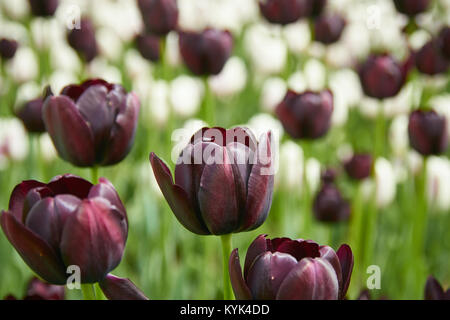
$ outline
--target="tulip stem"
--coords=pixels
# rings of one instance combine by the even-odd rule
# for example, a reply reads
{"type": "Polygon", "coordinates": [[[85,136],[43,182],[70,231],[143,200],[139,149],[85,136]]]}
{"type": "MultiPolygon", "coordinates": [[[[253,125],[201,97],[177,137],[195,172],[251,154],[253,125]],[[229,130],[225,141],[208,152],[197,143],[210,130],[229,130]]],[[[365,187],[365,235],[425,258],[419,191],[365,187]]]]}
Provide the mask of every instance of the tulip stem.
{"type": "Polygon", "coordinates": [[[97,184],[98,182],[98,168],[99,167],[95,166],[91,168],[91,174],[92,182],[93,184],[97,184]]]}
{"type": "Polygon", "coordinates": [[[356,187],[356,191],[354,195],[353,203],[352,208],[352,214],[350,219],[349,236],[349,242],[352,249],[354,253],[355,259],[355,269],[354,273],[355,275],[353,283],[354,283],[353,287],[359,291],[361,285],[362,275],[362,254],[361,241],[363,224],[362,221],[363,217],[362,206],[362,184],[358,183],[356,187]]]}
{"type": "Polygon", "coordinates": [[[427,157],[424,157],[423,166],[422,171],[417,179],[416,185],[417,199],[418,200],[417,207],[415,211],[414,221],[412,237],[413,245],[413,249],[416,253],[417,261],[420,261],[423,257],[424,250],[425,236],[427,217],[427,211],[426,186],[427,157]]]}
{"type": "Polygon", "coordinates": [[[231,285],[229,278],[229,270],[228,263],[231,252],[231,246],[232,234],[228,234],[226,235],[222,235],[221,238],[222,245],[223,259],[223,283],[224,287],[223,290],[224,296],[224,300],[233,300],[233,295],[231,285]]]}
{"type": "Polygon", "coordinates": [[[107,300],[107,299],[103,292],[98,283],[97,283],[93,285],[94,289],[95,297],[96,295],[97,300],[107,300]]]}
{"type": "Polygon", "coordinates": [[[83,284],[82,283],[81,288],[83,295],[84,300],[96,300],[95,289],[94,285],[92,284],[83,284]]]}
{"type": "Polygon", "coordinates": [[[215,119],[215,106],[214,97],[208,82],[208,77],[204,75],[203,79],[204,85],[205,92],[204,90],[203,108],[202,112],[203,118],[203,120],[207,122],[208,125],[212,127],[216,126],[215,119]]]}

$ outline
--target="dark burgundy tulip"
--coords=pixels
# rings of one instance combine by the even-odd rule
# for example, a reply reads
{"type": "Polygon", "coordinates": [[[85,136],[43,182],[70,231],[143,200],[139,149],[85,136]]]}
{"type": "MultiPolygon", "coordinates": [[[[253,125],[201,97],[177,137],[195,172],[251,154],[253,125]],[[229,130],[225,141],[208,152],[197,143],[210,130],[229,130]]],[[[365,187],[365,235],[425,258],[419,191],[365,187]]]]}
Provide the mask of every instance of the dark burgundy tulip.
{"type": "Polygon", "coordinates": [[[330,223],[342,221],[348,221],[350,214],[350,206],[347,200],[344,199],[336,185],[334,183],[334,175],[332,176],[328,173],[326,173],[330,171],[328,170],[322,177],[322,185],[320,189],[316,195],[314,200],[313,209],[314,214],[317,220],[324,222],[330,222],[330,223]]]}
{"type": "Polygon", "coordinates": [[[448,70],[449,65],[449,61],[444,57],[440,49],[438,41],[434,40],[429,40],[415,55],[415,61],[417,69],[422,73],[429,75],[434,75],[444,73],[448,70]]]}
{"type": "Polygon", "coordinates": [[[450,27],[446,26],[447,27],[443,27],[439,33],[438,38],[438,42],[440,49],[442,55],[448,60],[450,60],[450,27]]]}
{"type": "Polygon", "coordinates": [[[116,277],[116,276],[109,274],[99,284],[103,292],[108,299],[109,300],[148,300],[148,298],[144,295],[140,289],[139,289],[128,279],[116,277]]]}
{"type": "Polygon", "coordinates": [[[181,224],[191,232],[202,235],[220,235],[252,230],[260,226],[266,219],[271,205],[274,179],[272,170],[271,132],[265,133],[259,144],[249,129],[237,127],[232,129],[214,128],[203,128],[195,134],[179,156],[175,169],[175,183],[167,166],[152,152],[150,156],[150,160],[154,174],[162,192],[173,212],[181,224]]]}
{"type": "Polygon", "coordinates": [[[445,117],[438,114],[433,110],[423,111],[425,110],[416,110],[411,113],[409,118],[408,131],[409,139],[411,147],[423,155],[438,155],[444,152],[446,149],[448,142],[447,126],[445,117]]]}
{"type": "Polygon", "coordinates": [[[31,11],[34,16],[46,17],[53,16],[59,4],[59,0],[29,0],[31,11]]]}
{"type": "Polygon", "coordinates": [[[425,288],[425,300],[450,300],[450,289],[444,290],[440,284],[433,276],[429,276],[426,283],[425,288]]]}
{"type": "Polygon", "coordinates": [[[399,12],[407,15],[412,16],[425,12],[428,8],[429,5],[431,1],[429,0],[393,0],[396,8],[399,12]]]}
{"type": "Polygon", "coordinates": [[[79,53],[86,62],[92,61],[98,54],[98,47],[95,34],[95,29],[93,24],[91,20],[85,17],[80,20],[80,29],[73,28],[75,29],[69,31],[67,35],[67,39],[69,44],[73,49],[79,53]]]}
{"type": "Polygon", "coordinates": [[[3,59],[8,60],[13,58],[17,50],[18,46],[18,42],[12,39],[9,39],[3,38],[1,39],[0,40],[0,57],[3,59]]]}
{"type": "Polygon", "coordinates": [[[314,25],[314,36],[315,40],[324,44],[331,44],[337,42],[340,38],[346,24],[346,22],[342,16],[338,14],[325,14],[320,16],[315,20],[314,25]]]}
{"type": "Polygon", "coordinates": [[[34,277],[29,283],[27,291],[26,296],[23,300],[65,300],[65,293],[64,286],[54,285],[44,282],[34,277]]]}
{"type": "Polygon", "coordinates": [[[329,300],[344,299],[350,282],[353,265],[353,255],[349,245],[343,244],[336,253],[330,246],[321,246],[313,241],[309,240],[282,238],[267,239],[265,235],[260,235],[252,243],[248,249],[246,256],[243,274],[241,267],[237,248],[232,251],[229,262],[229,271],[231,282],[236,299],[241,300],[253,299],[258,300],[274,299],[281,300],[329,300]]]}
{"type": "Polygon", "coordinates": [[[44,91],[44,97],[39,97],[35,99],[31,100],[27,102],[20,108],[16,111],[16,115],[23,123],[28,132],[33,133],[42,133],[46,131],[45,125],[42,116],[42,109],[46,98],[53,95],[49,86],[44,91]]]}
{"type": "Polygon", "coordinates": [[[178,9],[176,0],[137,0],[139,9],[141,13],[143,21],[147,31],[154,34],[161,36],[165,35],[171,31],[177,29],[178,17],[178,9]]]}
{"type": "Polygon", "coordinates": [[[186,66],[196,75],[215,75],[220,73],[229,57],[230,57],[233,45],[233,40],[230,32],[213,29],[207,29],[202,32],[179,32],[179,40],[180,52],[186,66]]]}
{"type": "Polygon", "coordinates": [[[1,226],[7,238],[30,268],[43,279],[52,284],[61,285],[66,284],[66,279],[70,274],[66,273],[68,266],[75,265],[80,267],[82,283],[95,283],[103,280],[109,272],[115,268],[121,261],[128,233],[128,223],[125,209],[117,193],[111,183],[104,178],[100,178],[99,183],[94,185],[83,179],[73,175],[56,176],[47,184],[32,180],[24,181],[15,187],[11,195],[8,211],[3,211],[0,218],[1,226]]]}
{"type": "Polygon", "coordinates": [[[70,85],[65,87],[59,96],[53,96],[46,99],[43,109],[43,118],[46,128],[52,139],[56,149],[61,158],[77,166],[86,167],[99,165],[104,166],[115,164],[123,160],[132,147],[136,130],[140,103],[138,97],[133,93],[127,93],[121,85],[109,83],[99,78],[86,81],[79,85],[70,85]]]}
{"type": "Polygon", "coordinates": [[[364,154],[355,154],[348,160],[344,163],[344,167],[347,173],[352,179],[357,180],[363,180],[371,175],[373,160],[371,155],[363,153],[364,154]]]}
{"type": "Polygon", "coordinates": [[[319,138],[326,134],[330,127],[331,118],[333,110],[333,97],[331,91],[327,90],[320,92],[313,92],[309,91],[299,94],[293,91],[289,90],[281,103],[276,107],[276,115],[282,123],[284,128],[289,135],[296,139],[314,139],[319,138]]]}
{"type": "Polygon", "coordinates": [[[327,3],[327,0],[309,0],[310,5],[311,7],[310,12],[310,16],[315,17],[321,15],[327,3]]]}
{"type": "Polygon", "coordinates": [[[261,14],[265,17],[265,19],[271,23],[279,24],[284,25],[289,24],[295,22],[302,17],[309,15],[311,11],[311,6],[308,0],[259,0],[259,6],[261,14]]]}
{"type": "Polygon", "coordinates": [[[148,34],[141,34],[136,36],[135,40],[136,46],[141,55],[146,59],[150,61],[155,62],[159,60],[160,56],[160,41],[159,37],[154,35],[148,34]]]}
{"type": "Polygon", "coordinates": [[[398,94],[404,84],[411,65],[411,59],[408,59],[406,62],[402,63],[397,62],[393,57],[388,54],[381,54],[377,55],[370,55],[366,61],[359,67],[359,76],[362,87],[365,94],[370,97],[381,99],[392,97],[398,94]]]}

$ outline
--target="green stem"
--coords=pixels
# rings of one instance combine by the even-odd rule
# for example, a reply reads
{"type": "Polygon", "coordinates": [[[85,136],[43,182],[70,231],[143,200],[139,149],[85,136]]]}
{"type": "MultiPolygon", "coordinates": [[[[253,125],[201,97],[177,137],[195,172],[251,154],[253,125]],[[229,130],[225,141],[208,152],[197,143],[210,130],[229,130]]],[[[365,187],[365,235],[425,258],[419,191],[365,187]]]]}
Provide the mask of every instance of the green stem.
{"type": "Polygon", "coordinates": [[[427,157],[425,157],[423,164],[423,169],[420,175],[417,180],[417,190],[416,188],[418,202],[414,217],[413,236],[413,250],[415,250],[417,259],[423,258],[424,251],[425,245],[425,235],[427,218],[427,214],[428,208],[426,196],[426,185],[427,157]]]}
{"type": "Polygon", "coordinates": [[[380,105],[379,108],[376,119],[375,128],[374,154],[376,158],[382,156],[383,156],[384,152],[385,140],[385,120],[383,112],[383,110],[380,105]]]}
{"type": "Polygon", "coordinates": [[[82,292],[84,300],[96,300],[95,289],[94,285],[92,284],[82,284],[81,287],[82,292]]]}
{"type": "Polygon", "coordinates": [[[303,192],[302,190],[303,196],[303,228],[301,228],[303,232],[303,237],[307,238],[312,236],[311,232],[313,229],[313,223],[311,207],[311,192],[308,180],[307,171],[307,162],[310,155],[310,148],[311,146],[309,141],[302,141],[301,145],[303,152],[303,192]]]}
{"type": "Polygon", "coordinates": [[[364,224],[366,228],[363,237],[361,237],[362,242],[361,247],[363,259],[363,272],[369,265],[373,264],[373,259],[375,247],[376,224],[377,220],[376,190],[375,186],[373,193],[372,198],[369,205],[366,216],[366,219],[364,224]]]}
{"type": "Polygon", "coordinates": [[[203,111],[202,109],[203,119],[209,124],[207,125],[213,126],[212,127],[216,125],[215,120],[215,105],[214,96],[210,88],[208,81],[208,77],[206,75],[203,79],[205,91],[203,102],[203,111]]]}
{"type": "Polygon", "coordinates": [[[223,259],[223,286],[224,300],[233,300],[233,295],[231,285],[229,278],[229,272],[228,263],[231,252],[231,246],[232,234],[228,234],[226,235],[222,235],[221,238],[222,247],[223,259]]]}
{"type": "Polygon", "coordinates": [[[103,292],[98,283],[97,283],[93,285],[94,289],[95,297],[96,295],[97,300],[107,300],[107,299],[103,292]]]}
{"type": "Polygon", "coordinates": [[[362,205],[362,187],[361,183],[358,183],[354,196],[352,208],[352,213],[350,222],[349,233],[349,243],[351,247],[354,254],[355,260],[355,280],[351,282],[354,284],[352,287],[359,291],[361,283],[362,275],[362,262],[363,262],[361,249],[362,251],[361,241],[363,224],[362,223],[363,218],[362,205]]]}
{"type": "Polygon", "coordinates": [[[99,167],[95,166],[91,168],[91,177],[92,181],[91,181],[93,184],[97,184],[98,182],[98,176],[99,178],[98,172],[98,168],[99,167]]]}

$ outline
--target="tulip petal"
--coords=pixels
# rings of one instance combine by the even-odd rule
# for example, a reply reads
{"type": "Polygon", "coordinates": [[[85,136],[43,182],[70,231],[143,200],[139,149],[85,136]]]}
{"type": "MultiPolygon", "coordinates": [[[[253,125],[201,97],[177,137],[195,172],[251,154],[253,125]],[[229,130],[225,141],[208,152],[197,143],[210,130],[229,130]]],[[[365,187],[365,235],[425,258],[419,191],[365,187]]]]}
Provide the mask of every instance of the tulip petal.
{"type": "Polygon", "coordinates": [[[82,199],[86,198],[88,196],[89,192],[93,185],[88,181],[77,176],[70,174],[66,174],[64,175],[60,175],[53,178],[47,186],[49,188],[56,194],[70,194],[79,198],[82,199]]]}
{"type": "Polygon", "coordinates": [[[432,276],[429,276],[426,282],[425,289],[425,300],[439,300],[443,299],[444,293],[443,289],[439,282],[432,276]]]}
{"type": "Polygon", "coordinates": [[[237,229],[239,220],[239,210],[235,185],[235,180],[232,167],[229,161],[228,153],[226,148],[217,147],[214,149],[215,153],[209,157],[203,171],[200,182],[200,187],[198,193],[198,201],[203,220],[212,234],[219,235],[231,233],[237,229]]]}
{"type": "Polygon", "coordinates": [[[354,257],[351,248],[346,244],[342,244],[339,248],[336,253],[339,259],[341,267],[342,273],[342,286],[340,292],[340,299],[344,298],[347,292],[350,282],[354,264],[354,257]]]}
{"type": "MultiPolygon", "coordinates": [[[[314,258],[320,256],[319,249],[319,245],[314,242],[310,242],[302,240],[292,240],[288,239],[275,246],[274,245],[274,250],[292,255],[294,257],[299,261],[304,258],[314,258]]],[[[277,239],[272,239],[272,244],[273,242],[277,239]]]]}
{"type": "Polygon", "coordinates": [[[65,160],[82,167],[93,165],[95,162],[95,157],[94,138],[91,129],[85,121],[72,100],[66,96],[53,96],[46,99],[43,109],[43,119],[47,130],[51,137],[56,149],[61,157],[65,160]]]}
{"type": "Polygon", "coordinates": [[[247,280],[247,284],[251,292],[254,299],[275,299],[279,288],[285,278],[297,264],[297,260],[289,254],[274,252],[276,253],[266,252],[257,257],[249,270],[247,280]]]}
{"type": "Polygon", "coordinates": [[[150,155],[150,160],[155,177],[164,196],[177,219],[185,228],[194,233],[202,235],[206,235],[210,233],[204,224],[197,216],[188,199],[187,193],[180,187],[173,184],[173,180],[170,171],[163,161],[160,159],[152,152],[150,155]]]}
{"type": "Polygon", "coordinates": [[[119,211],[111,206],[109,202],[100,198],[91,198],[83,201],[78,208],[77,212],[68,218],[62,232],[60,247],[62,258],[66,265],[76,265],[80,267],[82,283],[93,283],[101,280],[120,263],[123,253],[127,236],[127,225],[125,219],[119,211]]]}
{"type": "Polygon", "coordinates": [[[321,258],[310,259],[312,258],[303,258],[285,278],[279,289],[276,299],[279,300],[334,300],[338,299],[339,286],[335,271],[329,262],[321,258]]]}
{"type": "Polygon", "coordinates": [[[268,251],[267,244],[267,238],[266,240],[267,235],[263,234],[264,235],[259,235],[250,245],[247,251],[244,266],[244,278],[247,279],[248,273],[248,272],[254,261],[259,255],[267,251],[268,251]]]}
{"type": "Polygon", "coordinates": [[[323,259],[327,260],[333,267],[336,273],[340,290],[340,294],[339,298],[344,298],[341,295],[344,290],[344,285],[346,285],[345,291],[346,291],[348,287],[348,283],[344,283],[343,280],[343,274],[341,264],[338,256],[334,250],[331,247],[327,246],[321,246],[320,249],[320,257],[323,259]]]}
{"type": "Polygon", "coordinates": [[[42,187],[46,184],[33,180],[26,180],[16,186],[12,192],[10,199],[9,206],[9,210],[14,216],[18,221],[23,221],[22,217],[23,213],[25,199],[29,191],[35,188],[42,187]]]}
{"type": "Polygon", "coordinates": [[[229,271],[230,279],[235,297],[238,300],[249,300],[252,298],[251,295],[250,290],[247,286],[243,277],[239,258],[238,249],[234,249],[230,255],[229,264],[229,271]]]}
{"type": "Polygon", "coordinates": [[[61,260],[51,247],[41,238],[18,221],[11,212],[2,212],[0,219],[1,226],[6,236],[11,243],[28,266],[42,278],[48,282],[54,284],[65,284],[66,280],[65,267],[61,260]]]}
{"type": "Polygon", "coordinates": [[[109,180],[105,178],[101,177],[98,184],[93,186],[89,192],[88,198],[92,198],[99,197],[107,200],[114,206],[118,209],[125,219],[127,219],[126,210],[117,192],[109,180]]]}
{"type": "Polygon", "coordinates": [[[120,278],[109,273],[105,278],[105,279],[99,282],[101,288],[106,297],[110,300],[150,300],[128,279],[124,278],[120,278]]]}
{"type": "Polygon", "coordinates": [[[134,142],[135,133],[136,133],[140,104],[139,98],[133,93],[129,93],[126,102],[126,106],[122,111],[121,109],[112,128],[105,153],[105,157],[102,164],[105,165],[111,165],[120,162],[129,152],[134,142]]]}

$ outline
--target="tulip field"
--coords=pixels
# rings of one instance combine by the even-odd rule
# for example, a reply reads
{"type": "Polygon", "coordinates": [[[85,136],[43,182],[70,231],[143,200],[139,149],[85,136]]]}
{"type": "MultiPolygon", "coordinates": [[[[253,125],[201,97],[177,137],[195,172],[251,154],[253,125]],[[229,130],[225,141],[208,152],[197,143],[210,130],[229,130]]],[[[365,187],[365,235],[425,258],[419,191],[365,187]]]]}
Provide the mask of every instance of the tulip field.
{"type": "Polygon", "coordinates": [[[450,14],[450,1],[442,0],[0,0],[0,293],[2,300],[440,300],[450,300],[450,14]]]}

